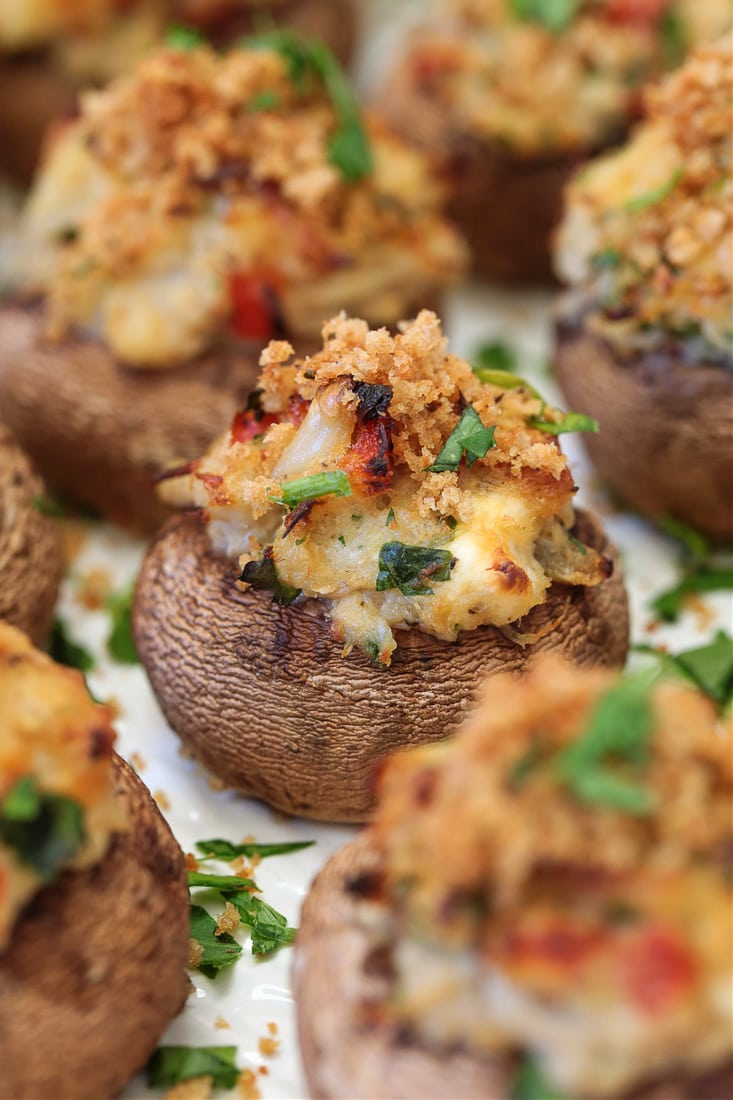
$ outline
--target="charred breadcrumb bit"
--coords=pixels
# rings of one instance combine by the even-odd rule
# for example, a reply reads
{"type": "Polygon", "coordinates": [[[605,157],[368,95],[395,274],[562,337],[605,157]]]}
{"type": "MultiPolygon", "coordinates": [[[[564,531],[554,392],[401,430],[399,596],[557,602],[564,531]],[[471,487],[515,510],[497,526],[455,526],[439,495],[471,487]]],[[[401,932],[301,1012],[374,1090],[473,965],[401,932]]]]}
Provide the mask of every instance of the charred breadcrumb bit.
{"type": "Polygon", "coordinates": [[[278,1034],[278,1026],[276,1022],[268,1022],[267,1029],[270,1035],[275,1036],[278,1034]]]}
{"type": "Polygon", "coordinates": [[[138,773],[144,770],[147,765],[143,756],[138,751],[134,751],[130,754],[129,761],[138,773]]]}
{"type": "Polygon", "coordinates": [[[197,871],[199,868],[199,862],[197,858],[194,854],[187,852],[185,855],[185,859],[187,871],[197,871]]]}
{"type": "Polygon", "coordinates": [[[218,1016],[215,1021],[214,1025],[216,1029],[231,1029],[231,1025],[226,1019],[221,1016],[218,1016]]]}

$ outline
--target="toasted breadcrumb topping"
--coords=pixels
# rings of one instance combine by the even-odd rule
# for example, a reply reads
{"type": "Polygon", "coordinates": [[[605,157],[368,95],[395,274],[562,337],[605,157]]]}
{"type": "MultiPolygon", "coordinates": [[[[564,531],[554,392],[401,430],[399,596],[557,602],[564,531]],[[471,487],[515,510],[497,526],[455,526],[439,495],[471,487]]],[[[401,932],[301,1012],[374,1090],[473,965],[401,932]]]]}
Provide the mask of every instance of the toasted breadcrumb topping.
{"type": "Polygon", "coordinates": [[[617,681],[607,670],[577,670],[550,657],[536,663],[526,680],[504,675],[487,680],[480,704],[453,740],[392,757],[379,781],[381,800],[373,832],[385,853],[390,889],[410,884],[407,903],[419,921],[444,932],[454,919],[448,899],[477,891],[491,902],[492,909],[518,909],[537,876],[570,868],[611,877],[687,869],[694,862],[715,862],[725,851],[732,834],[733,763],[730,722],[719,717],[712,702],[691,689],[671,682],[658,685],[651,693],[653,721],[648,760],[642,771],[645,788],[654,795],[651,813],[637,815],[578,800],[560,781],[550,762],[533,768],[521,785],[511,782],[518,762],[539,742],[546,747],[548,760],[581,735],[602,695],[617,681]],[[450,859],[439,858],[449,845],[450,859]]]}
{"type": "MultiPolygon", "coordinates": [[[[59,666],[34,648],[28,639],[13,627],[0,623],[0,819],[4,802],[20,781],[33,780],[40,795],[60,796],[76,804],[83,812],[83,835],[79,847],[69,855],[55,873],[70,867],[88,867],[102,858],[113,834],[126,828],[126,816],[116,797],[111,762],[115,737],[109,708],[93,701],[79,672],[59,666]]],[[[4,834],[0,844],[0,952],[7,942],[20,910],[43,883],[42,876],[4,834]]]]}
{"type": "Polygon", "coordinates": [[[578,175],[568,188],[566,217],[558,238],[558,269],[571,284],[583,289],[602,310],[598,322],[604,332],[618,339],[664,333],[703,340],[729,357],[733,343],[733,302],[733,175],[731,171],[733,124],[733,73],[729,37],[723,40],[698,50],[679,71],[645,93],[645,119],[625,148],[594,163],[578,175]]]}
{"type": "Polygon", "coordinates": [[[590,0],[566,6],[567,19],[558,5],[521,5],[508,0],[463,0],[439,4],[427,28],[412,35],[406,60],[408,83],[437,102],[432,118],[415,119],[416,127],[449,128],[484,140],[495,141],[522,155],[543,155],[599,147],[623,131],[637,112],[639,87],[654,74],[680,60],[678,54],[691,45],[721,33],[731,22],[730,6],[723,0],[701,4],[696,0],[661,0],[655,3],[628,3],[623,0],[590,0]]]}
{"type": "MultiPolygon", "coordinates": [[[[607,671],[580,671],[547,656],[523,680],[504,675],[487,681],[479,706],[452,740],[394,755],[379,778],[381,800],[370,835],[383,858],[379,878],[353,888],[374,900],[361,903],[365,927],[383,927],[395,974],[388,1008],[397,1025],[438,1049],[457,1044],[492,1055],[523,1051],[532,1055],[549,1087],[564,1096],[619,1097],[646,1081],[676,1073],[698,1074],[731,1058],[730,938],[733,771],[730,722],[723,725],[711,703],[691,689],[670,682],[655,686],[648,696],[652,719],[646,752],[631,772],[651,799],[643,815],[579,798],[563,781],[558,755],[580,745],[603,697],[620,683],[607,671]]],[[[605,744],[624,742],[631,720],[626,710],[614,728],[604,727],[605,744]]],[[[609,751],[616,777],[630,774],[609,751]]]]}
{"type": "Polygon", "coordinates": [[[453,281],[465,267],[465,248],[440,213],[444,194],[426,159],[388,131],[376,116],[365,120],[374,162],[372,173],[357,181],[348,181],[330,158],[330,141],[339,121],[323,82],[313,77],[295,81],[282,55],[270,49],[236,49],[223,56],[203,46],[189,50],[163,49],[144,60],[132,74],[83,97],[80,120],[68,126],[51,151],[28,205],[16,279],[26,291],[45,293],[49,336],[60,337],[72,326],[81,325],[103,336],[118,356],[138,365],[164,367],[199,353],[224,333],[264,343],[282,325],[295,336],[317,333],[324,316],[348,303],[360,304],[376,323],[396,323],[409,302],[453,281]]]}
{"type": "Polygon", "coordinates": [[[323,325],[323,349],[311,358],[295,359],[289,343],[271,343],[261,356],[262,370],[254,407],[235,415],[231,430],[185,473],[163,486],[168,501],[204,509],[215,546],[240,561],[245,582],[272,588],[272,574],[296,595],[323,599],[346,653],[356,644],[385,665],[395,645],[390,627],[416,624],[445,640],[454,640],[459,630],[514,622],[543,600],[551,582],[596,585],[609,573],[609,563],[593,550],[578,547],[571,539],[573,482],[556,437],[535,426],[533,417],[554,423],[562,416],[513,376],[483,383],[466,361],[449,354],[437,316],[424,310],[396,336],[342,315],[323,325]],[[460,446],[445,469],[432,469],[468,414],[479,437],[478,452],[464,455],[460,446]],[[282,504],[289,485],[315,478],[335,479],[339,493],[317,491],[295,507],[282,504]],[[398,558],[398,580],[384,576],[384,553],[398,558]],[[407,579],[399,562],[417,563],[417,575],[407,579]],[[265,571],[271,580],[266,585],[257,580],[265,571]]]}

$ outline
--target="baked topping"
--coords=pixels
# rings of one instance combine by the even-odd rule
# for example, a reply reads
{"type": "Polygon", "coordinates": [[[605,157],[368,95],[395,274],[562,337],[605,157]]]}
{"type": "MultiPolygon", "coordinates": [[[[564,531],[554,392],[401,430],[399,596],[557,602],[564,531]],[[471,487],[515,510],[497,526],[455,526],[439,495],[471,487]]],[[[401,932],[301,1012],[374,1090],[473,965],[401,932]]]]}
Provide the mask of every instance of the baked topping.
{"type": "Polygon", "coordinates": [[[109,709],[92,701],[80,673],[57,665],[34,648],[22,633],[0,622],[0,951],[6,944],[19,911],[41,886],[54,880],[65,868],[89,866],[102,858],[112,834],[125,827],[125,818],[114,793],[111,760],[114,738],[109,709]]]}
{"type": "Polygon", "coordinates": [[[730,946],[731,879],[733,770],[729,720],[721,721],[712,703],[690,689],[670,683],[653,686],[640,674],[619,679],[604,671],[578,671],[546,658],[521,682],[507,676],[492,679],[481,704],[454,740],[393,756],[380,776],[381,804],[371,833],[383,856],[382,900],[391,908],[397,976],[391,1012],[431,1043],[467,1043],[490,1051],[523,1049],[535,1056],[551,1086],[570,1096],[616,1096],[663,1072],[706,1069],[731,1055],[730,946]]]}
{"type": "Polygon", "coordinates": [[[709,346],[730,355],[733,344],[731,320],[733,268],[731,225],[733,178],[731,171],[731,96],[733,85],[729,38],[697,51],[679,71],[645,93],[645,119],[624,149],[601,158],[579,173],[568,188],[566,216],[558,237],[557,263],[560,274],[598,307],[594,322],[605,335],[617,340],[649,341],[667,333],[680,338],[701,338],[709,346]]]}
{"type": "Polygon", "coordinates": [[[440,215],[441,189],[422,155],[408,148],[375,118],[361,121],[348,85],[326,47],[276,31],[222,57],[206,46],[163,50],[146,59],[133,74],[83,98],[81,118],[65,130],[52,149],[27,208],[18,260],[20,289],[45,293],[50,334],[60,336],[75,324],[101,335],[118,357],[140,366],[165,367],[199,354],[225,333],[263,343],[282,329],[297,336],[317,333],[323,318],[345,304],[363,309],[376,323],[395,323],[412,300],[452,281],[464,269],[464,246],[440,215]]]}
{"type": "Polygon", "coordinates": [[[542,601],[552,581],[593,586],[609,574],[610,562],[573,539],[572,479],[556,437],[564,418],[516,376],[472,369],[467,362],[449,354],[437,317],[425,310],[397,336],[341,316],[323,326],[324,349],[311,358],[293,361],[291,345],[272,342],[263,354],[260,386],[249,409],[235,417],[230,432],[204,457],[163,489],[170,500],[205,509],[214,546],[239,560],[245,583],[272,591],[282,604],[303,596],[323,600],[346,653],[355,645],[386,665],[396,644],[391,630],[414,624],[444,640],[454,640],[459,632],[486,624],[509,627],[542,601]]]}
{"type": "Polygon", "coordinates": [[[678,63],[688,46],[721,33],[730,23],[730,7],[722,0],[701,4],[695,0],[647,0],[633,4],[625,0],[566,0],[557,4],[530,0],[463,0],[439,6],[430,28],[414,34],[407,63],[411,68],[411,82],[436,100],[436,110],[452,118],[451,129],[496,142],[520,154],[543,155],[601,146],[621,132],[636,112],[639,86],[666,65],[678,63]]]}

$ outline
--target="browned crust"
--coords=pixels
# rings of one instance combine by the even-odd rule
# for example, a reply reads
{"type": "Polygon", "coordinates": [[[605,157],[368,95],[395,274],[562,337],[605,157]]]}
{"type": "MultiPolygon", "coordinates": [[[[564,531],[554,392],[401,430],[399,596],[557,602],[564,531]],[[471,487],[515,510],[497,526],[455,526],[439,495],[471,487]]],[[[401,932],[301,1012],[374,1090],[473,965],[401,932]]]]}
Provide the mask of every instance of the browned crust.
{"type": "MultiPolygon", "coordinates": [[[[358,896],[347,885],[378,872],[379,858],[367,831],[332,857],[316,878],[303,906],[295,951],[293,982],[301,1053],[310,1094],[316,1100],[358,1100],[413,1098],[440,1100],[450,1097],[465,1100],[509,1100],[516,1061],[512,1055],[490,1058],[465,1049],[439,1049],[423,1045],[399,1032],[380,1009],[389,994],[390,980],[389,957],[374,946],[369,934],[357,919],[358,896]]],[[[692,1078],[678,1073],[633,1091],[633,1100],[722,1100],[733,1090],[733,1061],[715,1071],[692,1078]]]]}
{"type": "Polygon", "coordinates": [[[560,220],[564,185],[581,162],[597,150],[587,150],[576,153],[522,156],[496,142],[483,141],[451,128],[449,114],[427,91],[414,83],[408,67],[405,63],[394,71],[378,102],[381,110],[398,131],[435,158],[452,191],[448,211],[470,244],[474,274],[501,283],[547,284],[554,282],[550,248],[552,232],[560,220]]]}
{"type": "Polygon", "coordinates": [[[0,407],[3,417],[49,482],[76,501],[114,521],[137,530],[153,530],[169,514],[157,496],[153,478],[169,466],[201,456],[215,436],[224,430],[256,381],[259,348],[220,348],[188,364],[165,371],[141,371],[123,367],[99,341],[73,336],[58,344],[43,339],[40,309],[11,304],[0,307],[0,407]]]}
{"type": "Polygon", "coordinates": [[[50,630],[64,566],[61,536],[54,520],[42,514],[37,505],[45,493],[44,484],[8,429],[0,423],[0,618],[23,630],[37,645],[44,642],[50,630]]]}
{"type": "Polygon", "coordinates": [[[150,1056],[169,1020],[183,1007],[189,986],[185,967],[188,953],[189,905],[183,854],[144,785],[119,757],[115,765],[117,788],[129,811],[131,830],[114,838],[105,860],[91,869],[66,873],[58,882],[42,890],[21,916],[9,945],[0,957],[0,1059],[2,1066],[2,1095],[18,1100],[65,1100],[94,1100],[115,1095],[150,1056]]]}
{"type": "Polygon", "coordinates": [[[733,370],[711,361],[686,364],[673,347],[622,357],[604,340],[580,325],[562,321],[557,328],[555,372],[569,406],[597,418],[601,431],[583,440],[601,476],[634,508],[653,519],[670,515],[720,540],[733,541],[733,370]]]}
{"type": "MultiPolygon", "coordinates": [[[[462,718],[478,680],[493,670],[523,671],[537,652],[556,650],[578,665],[623,666],[628,644],[628,603],[619,569],[596,589],[551,587],[548,599],[523,621],[528,632],[551,628],[540,641],[523,649],[492,627],[463,633],[454,644],[441,641],[417,629],[401,631],[390,669],[379,669],[357,650],[345,658],[315,600],[292,608],[274,604],[269,593],[237,589],[235,565],[211,550],[206,531],[196,515],[187,515],[171,521],[154,541],[142,566],[134,601],[133,622],[138,651],[167,719],[198,760],[229,786],[263,799],[282,811],[325,820],[357,821],[366,819],[374,801],[369,781],[378,760],[394,750],[444,738],[462,718]]],[[[595,520],[581,515],[577,525],[581,539],[614,556],[595,520]]]]}

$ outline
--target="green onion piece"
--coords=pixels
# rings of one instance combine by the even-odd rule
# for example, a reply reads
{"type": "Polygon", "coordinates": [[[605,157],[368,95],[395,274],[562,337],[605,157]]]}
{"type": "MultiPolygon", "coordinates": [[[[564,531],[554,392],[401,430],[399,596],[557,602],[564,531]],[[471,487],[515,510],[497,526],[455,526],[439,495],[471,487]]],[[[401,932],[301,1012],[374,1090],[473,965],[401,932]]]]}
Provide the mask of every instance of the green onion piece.
{"type": "Polygon", "coordinates": [[[63,795],[40,790],[34,777],[29,775],[20,778],[7,794],[0,805],[0,840],[14,851],[20,861],[33,869],[43,882],[48,883],[54,880],[62,868],[76,853],[84,841],[84,811],[79,803],[63,795]]]}
{"type": "Polygon", "coordinates": [[[381,547],[378,562],[378,574],[375,589],[381,591],[397,588],[405,595],[430,595],[434,593],[430,583],[448,581],[456,560],[450,552],[421,546],[408,546],[396,541],[390,541],[381,547]]]}
{"type": "Polygon", "coordinates": [[[467,468],[471,466],[477,459],[484,457],[488,450],[495,446],[494,434],[495,426],[485,427],[478,414],[472,406],[467,406],[436,459],[426,470],[433,472],[456,471],[465,455],[467,468]]]}
{"type": "Polygon", "coordinates": [[[598,433],[599,425],[597,421],[591,417],[584,414],[573,412],[569,412],[562,415],[561,420],[556,422],[535,417],[529,419],[530,425],[549,434],[556,435],[577,432],[587,432],[598,433]]]}
{"type": "Polygon", "coordinates": [[[598,701],[584,735],[563,750],[556,758],[557,773],[575,797],[582,801],[606,805],[630,814],[646,814],[653,808],[654,802],[651,792],[619,775],[614,766],[620,762],[639,770],[647,761],[648,741],[653,725],[653,715],[649,698],[652,680],[647,673],[625,677],[598,701]]]}
{"type": "Polygon", "coordinates": [[[528,1055],[525,1055],[517,1070],[512,1083],[510,1095],[511,1100],[565,1100],[561,1093],[548,1083],[541,1071],[537,1060],[528,1055]]]}
{"type": "Polygon", "coordinates": [[[221,875],[205,872],[189,871],[187,876],[189,888],[209,888],[221,892],[234,893],[257,889],[256,885],[253,880],[229,874],[221,875]]]}
{"type": "Polygon", "coordinates": [[[493,372],[516,372],[518,358],[515,349],[507,343],[501,340],[486,341],[478,347],[474,356],[477,368],[493,372]]]}
{"type": "Polygon", "coordinates": [[[167,1088],[187,1080],[200,1077],[210,1077],[215,1087],[231,1089],[236,1085],[240,1072],[236,1065],[237,1048],[233,1046],[192,1047],[186,1046],[161,1046],[153,1054],[146,1067],[148,1085],[152,1087],[167,1088]]]}
{"type": "Polygon", "coordinates": [[[290,508],[307,501],[315,500],[328,495],[346,497],[351,495],[351,488],[348,476],[341,470],[315,474],[284,483],[280,489],[280,497],[274,499],[290,508]]]}
{"type": "Polygon", "coordinates": [[[291,31],[279,29],[248,37],[243,43],[250,49],[272,49],[279,53],[287,63],[290,77],[296,89],[306,90],[308,78],[315,77],[322,81],[332,102],[339,124],[329,139],[329,159],[348,182],[355,182],[370,174],[373,169],[373,159],[365,128],[362,122],[359,104],[353,89],[341,66],[331,51],[321,42],[307,40],[291,31]]]}
{"type": "Polygon", "coordinates": [[[202,949],[201,958],[196,968],[208,978],[214,979],[221,970],[233,965],[242,954],[242,947],[229,933],[217,933],[217,923],[203,907],[196,905],[190,905],[190,936],[202,949]]]}
{"type": "Polygon", "coordinates": [[[522,388],[526,389],[531,395],[544,404],[544,400],[538,391],[528,382],[522,378],[502,369],[489,369],[480,365],[472,365],[472,372],[482,383],[492,385],[507,390],[522,388]]]}
{"type": "Polygon", "coordinates": [[[674,191],[683,175],[683,168],[678,168],[667,181],[656,188],[641,194],[627,201],[622,208],[629,212],[638,212],[644,210],[661,202],[665,199],[674,191]]]}
{"type": "Polygon", "coordinates": [[[174,25],[167,30],[164,41],[165,45],[171,48],[186,51],[194,49],[206,42],[205,38],[203,34],[193,28],[182,25],[174,25]]]}
{"type": "Polygon", "coordinates": [[[212,858],[230,862],[242,856],[248,858],[256,856],[262,859],[278,855],[292,853],[315,845],[314,840],[265,844],[250,842],[235,844],[218,838],[196,841],[195,846],[198,852],[205,858],[212,858]]]}
{"type": "Polygon", "coordinates": [[[582,0],[510,0],[509,5],[511,12],[518,20],[538,23],[554,33],[558,33],[566,29],[572,22],[581,6],[582,0]]]}

